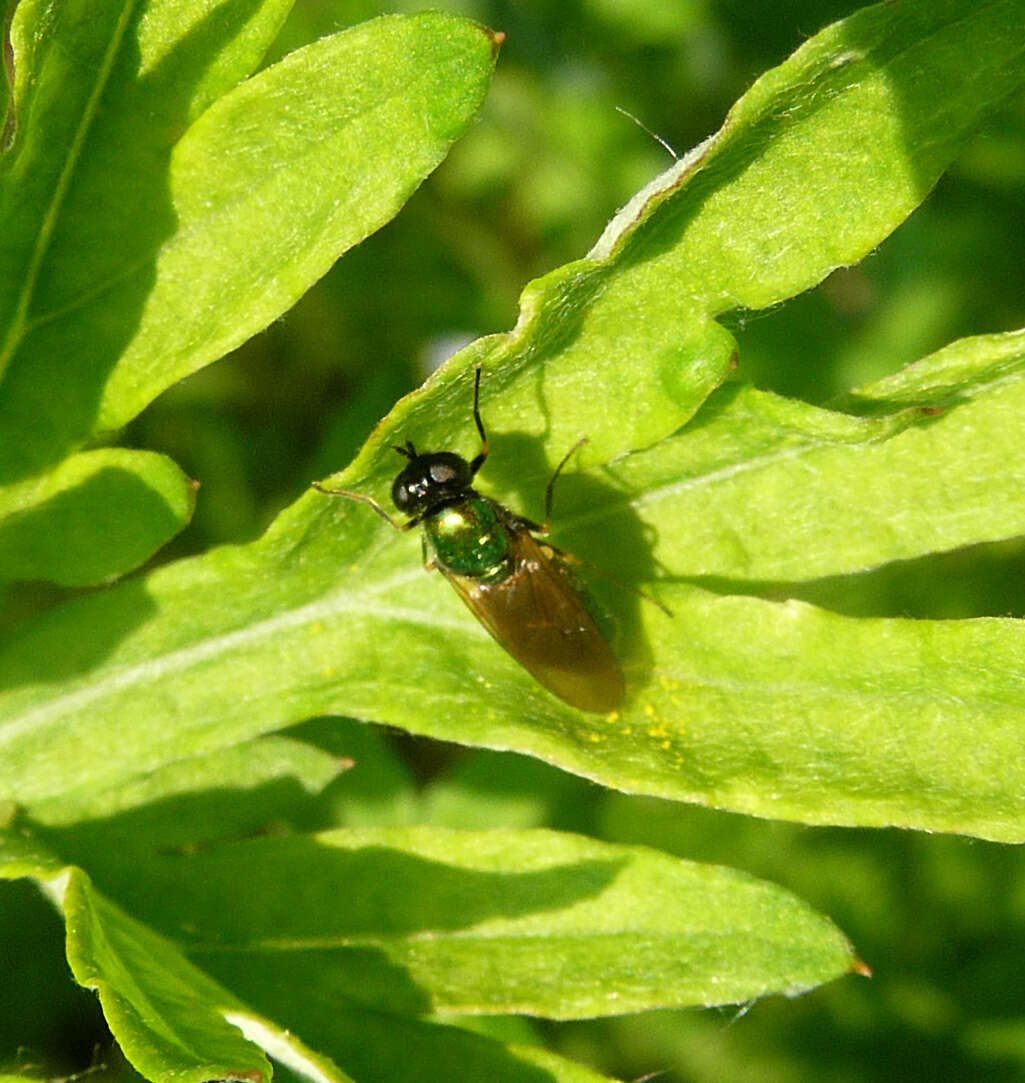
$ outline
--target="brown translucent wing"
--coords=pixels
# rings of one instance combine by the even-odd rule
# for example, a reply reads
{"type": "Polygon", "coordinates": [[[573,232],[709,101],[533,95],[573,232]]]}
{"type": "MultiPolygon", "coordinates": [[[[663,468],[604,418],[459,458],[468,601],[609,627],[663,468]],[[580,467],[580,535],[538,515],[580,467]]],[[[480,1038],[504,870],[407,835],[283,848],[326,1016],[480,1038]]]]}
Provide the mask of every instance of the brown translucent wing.
{"type": "Polygon", "coordinates": [[[514,537],[512,548],[514,571],[497,584],[456,575],[439,565],[442,572],[495,640],[544,687],[577,709],[605,713],[619,708],[625,692],[621,667],[557,558],[524,530],[514,537]]]}

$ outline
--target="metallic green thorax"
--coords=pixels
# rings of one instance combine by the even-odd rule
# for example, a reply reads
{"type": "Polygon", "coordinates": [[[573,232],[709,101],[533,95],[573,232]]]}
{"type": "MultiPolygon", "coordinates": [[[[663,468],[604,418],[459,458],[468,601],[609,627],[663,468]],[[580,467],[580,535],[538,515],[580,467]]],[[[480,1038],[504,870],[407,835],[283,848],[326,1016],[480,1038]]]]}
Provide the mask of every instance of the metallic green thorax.
{"type": "Polygon", "coordinates": [[[434,560],[452,573],[486,582],[499,582],[511,572],[510,550],[513,534],[499,506],[475,493],[455,503],[439,509],[423,519],[423,526],[434,560]]]}

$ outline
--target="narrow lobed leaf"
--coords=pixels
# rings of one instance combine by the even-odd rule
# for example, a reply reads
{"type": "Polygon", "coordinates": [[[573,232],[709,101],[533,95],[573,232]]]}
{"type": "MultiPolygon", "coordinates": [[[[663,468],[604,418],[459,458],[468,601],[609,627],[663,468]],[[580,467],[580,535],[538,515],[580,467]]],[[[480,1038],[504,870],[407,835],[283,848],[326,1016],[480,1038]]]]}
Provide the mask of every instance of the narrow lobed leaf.
{"type": "Polygon", "coordinates": [[[14,70],[12,139],[0,162],[0,307],[0,374],[10,366],[0,402],[0,481],[37,469],[90,432],[100,388],[138,319],[138,304],[153,282],[149,266],[154,250],[173,227],[167,204],[167,164],[171,148],[191,121],[218,97],[252,72],[278,31],[292,0],[220,1],[211,5],[190,5],[177,0],[153,0],[98,8],[87,0],[69,0],[56,7],[40,0],[18,3],[10,27],[11,60],[14,70]]]}
{"type": "Polygon", "coordinates": [[[118,897],[144,920],[181,941],[190,958],[260,1010],[273,1017],[287,1003],[351,1004],[396,1013],[524,1013],[555,1018],[579,1018],[672,1006],[733,1003],[774,992],[792,995],[849,972],[857,964],[849,944],[833,925],[784,890],[731,870],[686,862],[638,847],[619,847],[546,831],[466,831],[423,827],[387,829],[343,829],[312,837],[290,836],[225,845],[187,857],[146,861],[136,884],[123,883],[118,897]]]}
{"type": "MultiPolygon", "coordinates": [[[[28,194],[19,186],[23,171],[41,172],[26,151],[16,155],[5,179],[17,230],[9,245],[31,248],[2,277],[24,283],[17,311],[8,318],[5,349],[10,360],[0,405],[0,480],[34,473],[83,439],[124,425],[165,388],[241,343],[286,311],[346,249],[389,220],[467,126],[480,104],[495,60],[496,40],[484,27],[450,15],[430,14],[380,18],[302,48],[219,99],[196,119],[192,111],[239,69],[220,56],[221,38],[241,30],[215,17],[179,43],[162,42],[150,19],[120,29],[126,44],[110,41],[111,84],[94,86],[95,96],[122,94],[120,107],[95,124],[72,118],[88,136],[73,174],[28,194]],[[39,207],[55,219],[49,231],[36,240],[39,207]],[[195,86],[176,78],[180,63],[190,64],[195,86]],[[111,177],[122,177],[126,198],[112,198],[111,177]],[[96,204],[110,208],[110,217],[89,213],[96,204]],[[148,130],[140,146],[135,137],[140,126],[148,130]]],[[[46,115],[27,130],[54,155],[70,153],[46,115]]],[[[239,50],[254,63],[254,42],[243,34],[239,50]]],[[[72,24],[70,50],[82,32],[72,24]]]]}
{"type": "MultiPolygon", "coordinates": [[[[480,363],[499,374],[493,415],[497,428],[545,440],[552,449],[547,470],[584,433],[590,439],[579,455],[581,463],[602,463],[660,440],[688,421],[711,390],[728,375],[737,344],[713,318],[729,310],[776,305],[869,254],[916,208],[983,119],[1024,84],[1019,0],[995,0],[966,9],[959,0],[899,0],[868,7],[816,35],[782,65],[763,76],[734,107],[720,131],[656,179],[619,213],[588,257],[559,269],[526,287],[516,330],[473,344],[451,363],[454,374],[480,363]]],[[[393,467],[389,447],[409,436],[419,446],[446,446],[452,437],[451,413],[441,407],[454,392],[444,373],[434,393],[394,410],[340,484],[385,492],[393,467]]],[[[523,474],[510,470],[507,485],[523,474]]],[[[536,473],[542,487],[546,467],[536,473]]]]}
{"type": "MultiPolygon", "coordinates": [[[[319,494],[310,494],[258,545],[217,553],[158,572],[145,581],[71,604],[25,632],[3,652],[2,792],[30,804],[85,785],[103,786],[312,714],[330,711],[391,722],[444,739],[526,752],[618,788],[816,822],[898,824],[1020,841],[1025,835],[1020,800],[1021,689],[1016,676],[1023,632],[1014,621],[858,621],[800,606],[659,587],[675,618],[619,606],[630,696],[621,716],[606,720],[572,711],[541,690],[489,640],[440,579],[423,574],[412,536],[368,548],[377,519],[345,501],[337,509],[348,531],[336,536],[307,526],[310,513],[326,524],[337,508],[319,494]],[[244,703],[230,692],[239,681],[248,689],[244,703]]],[[[790,509],[804,455],[836,480],[856,478],[861,455],[871,465],[873,485],[860,488],[850,480],[843,523],[872,522],[878,504],[909,498],[894,527],[879,533],[872,560],[905,553],[914,535],[922,549],[941,549],[948,519],[934,509],[919,517],[913,498],[928,491],[940,460],[975,487],[974,530],[1018,529],[1010,466],[1016,411],[1005,411],[1005,455],[965,460],[957,441],[973,431],[960,417],[1019,387],[1012,363],[1004,379],[993,379],[989,360],[1016,357],[999,338],[945,352],[936,363],[943,370],[958,356],[958,404],[941,413],[904,412],[876,421],[848,418],[751,393],[750,402],[774,425],[731,430],[705,445],[698,423],[651,457],[691,447],[703,466],[710,505],[720,502],[718,524],[776,499],[780,524],[790,509]],[[891,457],[900,485],[881,468],[894,443],[906,449],[891,457]],[[981,383],[969,390],[966,363],[970,356],[981,383]],[[751,477],[762,498],[736,481],[751,477]]],[[[685,559],[707,560],[708,545],[682,542],[693,520],[672,510],[649,517],[658,532],[657,557],[686,571],[685,559]]],[[[817,551],[864,563],[868,529],[846,541],[809,506],[803,523],[810,567],[817,551]]],[[[630,505],[591,502],[578,534],[631,554],[622,520],[630,505]]],[[[732,552],[747,560],[719,566],[739,578],[770,566],[749,563],[758,550],[757,516],[750,516],[750,543],[736,530],[712,546],[721,561],[732,552]]],[[[656,511],[696,490],[676,484],[650,503],[656,511]]],[[[796,539],[790,550],[795,578],[806,568],[796,539]]],[[[631,459],[616,470],[636,470],[640,493],[649,482],[631,459]]],[[[937,389],[937,378],[923,365],[914,378],[937,389]]]]}
{"type": "MultiPolygon", "coordinates": [[[[258,544],[215,552],[65,607],[29,626],[0,653],[0,793],[31,805],[75,788],[112,786],[169,762],[196,757],[308,716],[331,712],[385,722],[448,740],[523,751],[619,788],[818,822],[896,824],[1018,841],[1025,836],[1020,796],[1021,689],[1015,675],[1021,634],[1018,622],[857,622],[805,606],[714,596],[680,585],[659,590],[675,619],[613,595],[630,694],[618,718],[583,717],[542,691],[488,639],[441,580],[422,573],[416,538],[391,532],[365,507],[312,492],[283,514],[258,544]]],[[[630,582],[689,579],[793,581],[1022,532],[1018,440],[1021,335],[965,341],[922,363],[907,377],[863,390],[846,416],[740,389],[723,389],[695,414],[721,370],[678,367],[672,388],[650,352],[624,352],[619,334],[640,316],[610,284],[631,265],[626,242],[600,266],[591,261],[566,267],[527,291],[523,322],[511,336],[486,339],[395,410],[343,480],[384,501],[397,456],[384,445],[404,439],[473,454],[479,445],[469,413],[473,360],[488,360],[481,405],[493,448],[480,487],[524,514],[538,516],[550,463],[596,422],[590,449],[607,471],[559,481],[555,539],[630,582]],[[671,439],[631,456],[635,415],[654,437],[676,428],[683,414],[694,419],[671,439]],[[594,383],[580,393],[587,358],[572,353],[587,338],[594,351],[594,383]]],[[[952,7],[902,3],[868,9],[855,25],[879,33],[875,56],[892,79],[902,63],[948,63],[952,7]],[[915,50],[908,43],[932,19],[938,20],[915,50]]],[[[838,110],[859,88],[851,80],[815,94],[804,62],[835,55],[835,27],[753,92],[755,106],[768,91],[838,110]]],[[[1009,86],[1022,43],[994,30],[1012,18],[1008,3],[991,3],[964,17],[960,30],[1004,43],[972,61],[993,68],[994,88],[1009,86]]],[[[661,274],[670,288],[681,213],[668,191],[647,202],[636,229],[665,243],[661,274]]],[[[808,164],[837,151],[838,127],[809,125],[799,146],[808,164]]],[[[920,136],[943,133],[942,153],[953,152],[949,115],[922,110],[920,136]]],[[[656,305],[652,333],[677,341],[682,309],[661,323],[656,305]]],[[[720,137],[762,147],[759,130],[737,123],[720,137]]],[[[979,113],[976,103],[956,96],[961,139],[979,113]]],[[[801,246],[800,220],[787,224],[791,245],[801,246]]],[[[743,228],[742,206],[720,229],[743,228]]],[[[818,236],[823,223],[809,212],[808,236],[818,236]]],[[[838,216],[852,194],[833,190],[838,216]]],[[[779,173],[795,169],[793,156],[775,163],[779,173]]]]}

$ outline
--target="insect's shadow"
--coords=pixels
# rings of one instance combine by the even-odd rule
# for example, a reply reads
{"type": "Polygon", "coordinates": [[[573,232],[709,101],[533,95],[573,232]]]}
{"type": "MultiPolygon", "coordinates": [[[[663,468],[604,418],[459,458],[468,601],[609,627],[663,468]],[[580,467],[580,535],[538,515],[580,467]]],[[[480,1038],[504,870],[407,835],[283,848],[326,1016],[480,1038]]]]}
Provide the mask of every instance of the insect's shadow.
{"type": "MultiPolygon", "coordinates": [[[[617,655],[628,670],[628,689],[644,682],[651,667],[651,651],[642,627],[640,606],[648,606],[656,613],[659,607],[642,594],[657,576],[652,554],[651,528],[640,520],[624,493],[601,478],[599,468],[585,472],[576,471],[572,457],[554,483],[551,518],[545,540],[568,556],[569,571],[582,588],[586,601],[594,601],[595,616],[604,631],[608,631],[617,655]]],[[[513,513],[543,525],[545,518],[545,494],[553,469],[544,452],[544,445],[536,436],[520,432],[489,432],[490,456],[474,483],[481,493],[505,504],[513,513]]]]}

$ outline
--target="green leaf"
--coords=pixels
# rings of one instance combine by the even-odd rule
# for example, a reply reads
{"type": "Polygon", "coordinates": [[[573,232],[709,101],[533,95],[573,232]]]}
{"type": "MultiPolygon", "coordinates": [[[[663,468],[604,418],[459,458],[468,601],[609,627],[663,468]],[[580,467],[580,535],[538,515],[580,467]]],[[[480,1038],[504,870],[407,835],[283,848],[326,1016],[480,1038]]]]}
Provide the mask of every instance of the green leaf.
{"type": "Polygon", "coordinates": [[[129,1062],[153,1083],[200,1083],[211,1078],[256,1081],[270,1079],[270,1066],[257,1045],[322,1083],[345,1083],[348,1078],[326,1060],[309,1052],[295,1037],[259,1017],[187,960],[173,942],[130,916],[95,889],[89,877],[79,867],[63,866],[32,838],[17,832],[0,831],[0,878],[33,877],[62,914],[67,928],[67,955],[75,980],[97,992],[109,1025],[129,1062]]]}
{"type": "Polygon", "coordinates": [[[549,832],[456,832],[433,829],[334,831],[320,836],[253,840],[196,855],[152,860],[124,882],[125,899],[149,924],[132,917],[100,893],[81,869],[61,865],[27,834],[0,833],[0,876],[33,876],[66,917],[69,957],[76,980],[99,993],[111,1029],[131,1063],[150,1080],[267,1079],[266,1064],[250,1041],[300,1075],[322,1082],[347,1079],[318,1049],[326,1049],[359,1078],[431,1079],[469,1077],[537,1083],[597,1083],[602,1077],[540,1049],[503,1043],[408,1017],[409,997],[418,986],[416,1015],[430,998],[449,1011],[494,1011],[512,997],[528,997],[539,1014],[624,1011],[641,998],[667,1004],[682,995],[717,1001],[750,991],[789,991],[841,975],[855,963],[848,944],[832,925],[781,890],[728,870],[682,862],[640,848],[616,847],[549,832]],[[505,974],[491,1001],[469,1003],[485,969],[505,974]],[[339,885],[359,881],[360,892],[339,891],[339,885]],[[395,895],[396,874],[407,888],[395,895]],[[240,992],[259,1014],[236,999],[240,992]]]}
{"type": "Polygon", "coordinates": [[[761,77],[731,110],[723,129],[644,191],[610,224],[594,253],[623,252],[632,269],[621,289],[665,310],[697,301],[704,312],[717,313],[739,307],[766,308],[815,284],[834,268],[858,261],[899,225],[924,198],[986,115],[1021,88],[1024,45],[1020,34],[1021,6],[1018,0],[995,0],[967,5],[961,0],[901,0],[869,6],[815,35],[784,63],[761,77]]]}
{"type": "Polygon", "coordinates": [[[261,1055],[204,1001],[228,1008],[231,1000],[182,958],[174,947],[92,891],[87,877],[78,870],[69,870],[64,880],[46,884],[61,909],[70,932],[68,959],[78,983],[96,989],[111,1027],[128,1059],[150,1080],[181,1079],[198,1083],[210,1078],[269,1078],[269,1066],[261,1055]]]}
{"type": "MultiPolygon", "coordinates": [[[[217,54],[193,57],[195,34],[176,44],[149,41],[149,20],[124,28],[91,27],[89,41],[111,69],[109,82],[90,88],[95,98],[117,97],[117,109],[86,116],[91,99],[60,127],[50,114],[26,107],[26,129],[5,176],[10,237],[2,278],[23,283],[15,305],[3,318],[8,365],[0,421],[7,477],[40,467],[77,440],[123,425],[164,388],[243,342],[286,310],[341,254],[391,217],[469,122],[481,101],[494,60],[494,40],[479,26],[451,16],[428,14],[375,20],[297,51],[218,100],[192,122],[196,93],[208,105],[210,80],[200,61],[217,62],[217,54]],[[112,161],[128,145],[132,157],[116,166],[130,199],[111,200],[112,161]],[[202,87],[178,84],[177,49],[182,49],[202,87]],[[66,178],[50,159],[65,163],[71,149],[83,156],[66,178]],[[105,206],[106,218],[86,212],[105,206]]],[[[69,44],[54,43],[50,52],[79,47],[82,31],[69,15],[60,25],[72,36],[69,44]]],[[[40,75],[57,95],[75,72],[40,75]]],[[[219,26],[203,28],[211,51],[227,31],[219,26]]],[[[22,15],[26,37],[33,27],[34,5],[22,15]]]]}
{"type": "Polygon", "coordinates": [[[70,456],[51,472],[0,489],[0,580],[43,579],[67,586],[83,586],[103,581],[139,566],[190,520],[194,508],[195,488],[172,461],[159,454],[121,449],[103,449],[70,456]]]}
{"type": "MultiPolygon", "coordinates": [[[[154,1082],[177,1079],[199,1083],[213,1077],[232,1079],[270,1079],[269,1063],[221,1017],[225,1008],[238,1003],[185,960],[167,940],[130,918],[93,889],[88,877],[80,869],[68,868],[48,877],[42,869],[36,871],[41,887],[63,913],[68,930],[68,959],[77,982],[97,991],[106,1016],[128,1060],[154,1082]]],[[[0,875],[26,875],[25,871],[6,866],[0,849],[0,875]]]]}
{"type": "Polygon", "coordinates": [[[175,149],[170,162],[169,193],[178,228],[156,257],[154,285],[141,311],[140,322],[104,389],[96,425],[101,429],[122,424],[171,383],[228,352],[286,311],[345,251],[390,220],[472,120],[484,97],[496,55],[495,37],[482,26],[441,12],[404,17],[382,17],[300,49],[220,100],[193,125],[175,149]]]}
{"type": "Polygon", "coordinates": [[[103,386],[138,324],[141,306],[154,281],[154,256],[177,229],[168,191],[168,165],[174,143],[208,105],[254,70],[292,4],[289,0],[227,0],[213,7],[162,0],[98,8],[86,0],[71,0],[57,9],[43,0],[27,0],[16,7],[10,26],[15,130],[0,171],[0,333],[0,372],[7,370],[0,407],[0,480],[8,481],[50,463],[93,430],[103,386]]]}
{"type": "Polygon", "coordinates": [[[7,144],[0,165],[0,372],[10,368],[0,390],[0,482],[0,542],[0,578],[48,579],[66,586],[94,584],[140,565],[190,519],[193,495],[185,478],[161,457],[137,452],[94,452],[59,461],[89,431],[98,386],[113,363],[109,355],[135,318],[130,300],[146,290],[145,253],[167,222],[162,212],[167,155],[183,127],[219,95],[250,73],[277,32],[291,0],[222,4],[211,10],[170,0],[102,7],[76,0],[59,5],[29,0],[15,6],[10,23],[10,53],[14,70],[7,144]],[[93,305],[93,326],[80,318],[93,305]]]}
{"type": "MultiPolygon", "coordinates": [[[[740,581],[790,582],[1021,532],[1019,418],[1020,335],[966,341],[895,380],[862,391],[846,416],[730,387],[700,406],[724,372],[730,344],[714,323],[680,326],[690,313],[677,291],[685,250],[695,258],[714,240],[747,255],[698,301],[706,315],[735,295],[755,304],[807,284],[881,240],[898,212],[907,213],[980,116],[1022,79],[1019,4],[991,3],[956,17],[954,5],[903,3],[873,7],[815,38],[742,100],[723,133],[620,220],[601,259],[574,263],[529,288],[517,330],[480,342],[394,411],[341,482],[385,501],[401,440],[473,454],[479,446],[469,414],[473,361],[488,360],[481,401],[493,448],[480,487],[524,514],[539,516],[550,465],[584,432],[589,456],[606,470],[559,482],[556,539],[630,583],[711,577],[721,591],[740,581]],[[804,199],[770,231],[750,228],[747,203],[784,190],[804,199]],[[882,95],[971,62],[971,93],[882,95]],[[835,164],[823,202],[800,177],[825,161],[835,164]],[[898,116],[905,143],[870,136],[867,113],[890,133],[898,116]],[[834,163],[879,158],[869,175],[834,163]],[[953,32],[986,49],[951,51],[953,32]],[[642,454],[622,453],[675,432],[642,454]],[[789,263],[804,252],[805,278],[789,263]],[[738,293],[756,277],[763,292],[738,293]],[[936,486],[938,465],[953,488],[936,486]]],[[[199,756],[310,715],[331,712],[381,721],[445,739],[525,752],[618,788],[822,823],[898,824],[1012,840],[1025,838],[1023,810],[1021,624],[1011,621],[855,621],[800,605],[710,594],[679,583],[657,587],[676,617],[612,594],[630,695],[619,717],[582,716],[542,691],[490,641],[442,580],[422,573],[417,539],[391,532],[367,507],[310,493],[284,513],[261,541],[162,569],[145,579],[68,605],[23,630],[0,654],[0,792],[30,806],[74,788],[111,786],[175,760],[199,756]]]]}
{"type": "Polygon", "coordinates": [[[24,514],[32,493],[68,489],[57,508],[46,503],[11,526],[9,576],[47,577],[66,585],[90,584],[134,568],[183,524],[183,518],[147,508],[139,482],[128,479],[97,502],[92,485],[69,489],[74,469],[60,462],[71,451],[124,425],[165,388],[226,353],[281,315],[349,248],[389,220],[467,126],[483,98],[495,59],[496,39],[477,23],[441,14],[383,18],[318,41],[233,89],[256,66],[290,5],[282,0],[226,0],[208,12],[178,0],[152,0],[99,15],[78,0],[59,8],[30,0],[17,6],[11,27],[16,127],[0,171],[0,370],[0,482],[13,486],[0,508],[24,514]],[[76,521],[88,509],[110,534],[101,542],[76,521]],[[118,523],[121,516],[138,525],[134,533],[118,523]]]}
{"type": "Polygon", "coordinates": [[[126,847],[138,851],[172,851],[218,840],[252,834],[295,813],[304,803],[316,797],[348,767],[347,761],[302,741],[285,736],[269,736],[196,759],[176,762],[108,790],[87,789],[63,795],[34,807],[33,822],[74,836],[75,862],[91,869],[108,866],[132,877],[131,863],[122,860],[126,847]],[[90,850],[89,860],[83,860],[83,851],[90,850]]]}
{"type": "MultiPolygon", "coordinates": [[[[532,283],[523,294],[521,317],[513,334],[482,340],[461,355],[464,366],[480,362],[501,373],[493,425],[565,450],[586,433],[581,462],[602,463],[661,439],[684,423],[728,372],[736,344],[713,317],[730,310],[774,305],[869,254],[918,205],[983,119],[1024,83],[1019,0],[996,0],[966,9],[962,0],[907,0],[871,6],[819,33],[783,64],[762,77],[732,109],[723,128],[641,191],[616,217],[589,256],[532,283]],[[629,410],[609,409],[609,403],[629,403],[629,410]]],[[[390,447],[398,433],[426,446],[450,443],[455,428],[438,395],[394,412],[345,481],[383,487],[394,471],[390,447]]]]}
{"type": "MultiPolygon", "coordinates": [[[[774,992],[792,995],[848,972],[857,965],[850,946],[833,925],[780,888],[724,868],[685,862],[642,848],[619,847],[546,831],[467,832],[425,827],[338,830],[311,837],[290,836],[223,845],[185,858],[149,857],[128,878],[114,871],[116,897],[146,923],[177,939],[192,960],[269,1017],[287,1020],[288,1005],[318,1003],[325,1014],[343,1004],[407,1015],[430,1013],[524,1013],[555,1018],[593,1017],[657,1007],[731,1003],[774,992]]],[[[51,833],[64,852],[74,836],[51,833]]]]}
{"type": "MultiPolygon", "coordinates": [[[[877,384],[852,392],[848,404],[877,417],[857,417],[820,409],[735,384],[713,395],[696,421],[674,439],[608,468],[617,490],[645,493],[634,505],[655,523],[673,524],[660,532],[652,556],[680,577],[706,576],[733,582],[790,583],[854,571],[974,543],[1012,537],[1025,532],[1025,508],[1018,496],[1025,482],[1025,455],[1019,435],[1019,420],[1025,407],[1025,331],[965,339],[877,384]]],[[[594,530],[592,513],[583,512],[573,531],[594,530]]],[[[578,536],[567,534],[572,549],[578,536]]]]}

